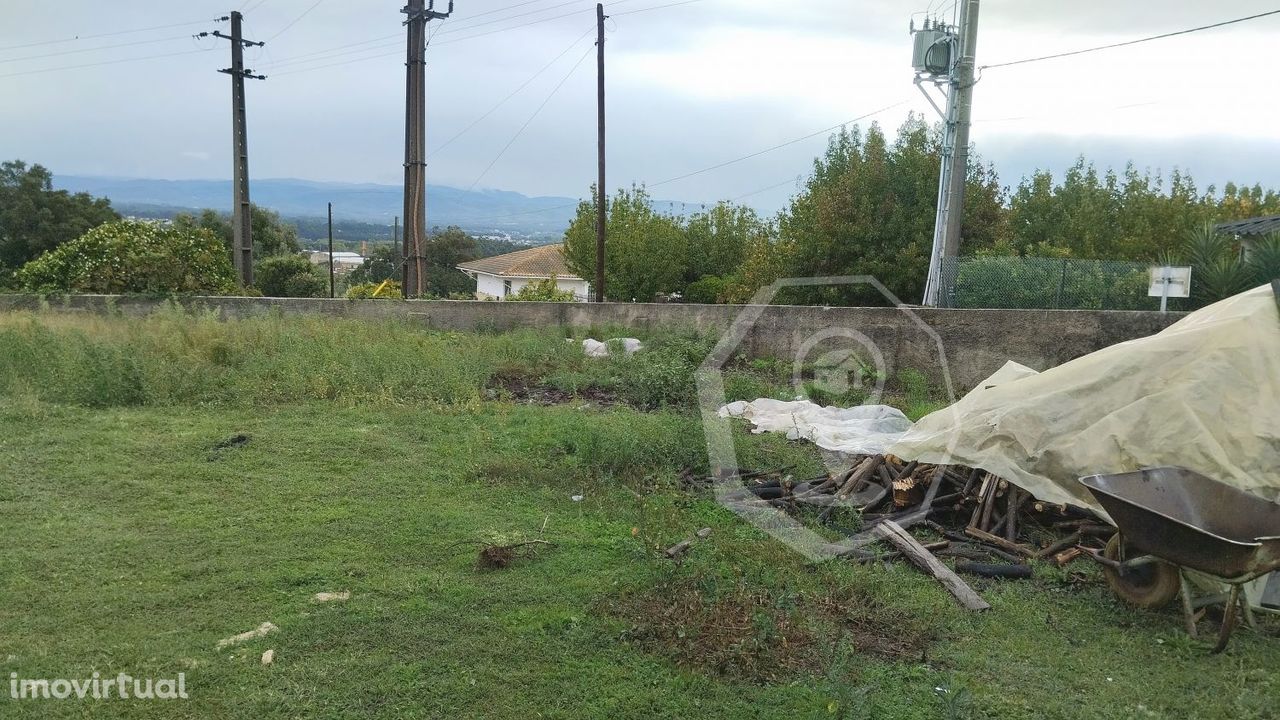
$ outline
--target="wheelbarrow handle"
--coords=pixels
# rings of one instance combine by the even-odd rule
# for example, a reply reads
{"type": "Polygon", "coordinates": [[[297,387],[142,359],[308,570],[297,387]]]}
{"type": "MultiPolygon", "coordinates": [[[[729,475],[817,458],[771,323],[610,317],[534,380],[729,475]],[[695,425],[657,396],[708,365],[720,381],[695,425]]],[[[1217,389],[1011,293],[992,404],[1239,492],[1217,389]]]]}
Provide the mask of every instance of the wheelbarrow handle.
{"type": "Polygon", "coordinates": [[[1144,565],[1160,562],[1158,558],[1150,555],[1146,555],[1123,561],[1112,560],[1104,556],[1102,551],[1097,549],[1091,548],[1080,547],[1087,555],[1100,564],[1113,569],[1122,574],[1144,565]]]}

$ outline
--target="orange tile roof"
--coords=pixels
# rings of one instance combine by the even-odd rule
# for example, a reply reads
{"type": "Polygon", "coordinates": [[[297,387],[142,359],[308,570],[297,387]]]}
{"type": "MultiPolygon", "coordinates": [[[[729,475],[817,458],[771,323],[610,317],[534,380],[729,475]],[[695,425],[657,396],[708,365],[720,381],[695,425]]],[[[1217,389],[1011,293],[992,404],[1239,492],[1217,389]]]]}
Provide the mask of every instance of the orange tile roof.
{"type": "Polygon", "coordinates": [[[563,257],[563,244],[552,244],[462,263],[457,266],[461,270],[505,277],[517,277],[548,278],[553,276],[564,279],[579,279],[568,267],[563,257]]]}

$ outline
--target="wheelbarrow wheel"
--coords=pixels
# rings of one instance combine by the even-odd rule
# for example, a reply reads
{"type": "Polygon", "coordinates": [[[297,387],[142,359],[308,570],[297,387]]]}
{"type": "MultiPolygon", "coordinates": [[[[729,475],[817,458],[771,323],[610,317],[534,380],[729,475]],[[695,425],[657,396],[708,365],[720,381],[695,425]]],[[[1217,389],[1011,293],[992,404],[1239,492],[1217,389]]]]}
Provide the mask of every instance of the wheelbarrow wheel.
{"type": "MultiPolygon", "coordinates": [[[[1114,594],[1124,601],[1136,607],[1147,609],[1158,609],[1166,606],[1176,598],[1180,589],[1180,577],[1177,567],[1161,560],[1129,569],[1122,573],[1115,568],[1103,567],[1103,573],[1114,594]]],[[[1121,561],[1128,559],[1122,547],[1121,533],[1115,533],[1107,544],[1104,555],[1107,559],[1121,561]]]]}

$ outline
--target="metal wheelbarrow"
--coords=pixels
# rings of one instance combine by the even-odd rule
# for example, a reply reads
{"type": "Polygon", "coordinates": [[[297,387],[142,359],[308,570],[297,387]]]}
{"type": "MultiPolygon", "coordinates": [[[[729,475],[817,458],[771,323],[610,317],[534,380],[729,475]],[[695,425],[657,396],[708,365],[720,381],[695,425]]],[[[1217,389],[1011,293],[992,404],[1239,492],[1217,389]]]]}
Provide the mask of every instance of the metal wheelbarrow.
{"type": "Polygon", "coordinates": [[[1248,623],[1253,624],[1252,610],[1241,596],[1241,585],[1280,569],[1280,505],[1181,467],[1161,467],[1120,474],[1088,476],[1080,480],[1111,516],[1119,530],[1104,553],[1090,552],[1101,563],[1116,594],[1148,608],[1166,604],[1180,591],[1188,634],[1196,636],[1195,610],[1224,600],[1221,595],[1198,602],[1192,596],[1186,570],[1198,571],[1229,586],[1215,654],[1226,648],[1237,619],[1237,606],[1242,605],[1248,623]]]}

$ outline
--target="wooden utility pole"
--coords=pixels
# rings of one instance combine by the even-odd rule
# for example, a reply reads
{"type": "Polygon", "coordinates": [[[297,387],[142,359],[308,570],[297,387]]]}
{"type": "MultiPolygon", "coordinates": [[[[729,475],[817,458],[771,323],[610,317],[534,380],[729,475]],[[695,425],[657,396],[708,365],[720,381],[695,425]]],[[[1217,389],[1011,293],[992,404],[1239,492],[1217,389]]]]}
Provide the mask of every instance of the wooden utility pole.
{"type": "Polygon", "coordinates": [[[245,41],[242,36],[242,14],[233,10],[229,17],[231,24],[231,35],[226,35],[216,31],[209,34],[231,41],[232,66],[218,71],[230,75],[232,79],[233,159],[233,262],[242,286],[251,286],[254,280],[253,271],[252,220],[249,187],[246,110],[245,103],[245,78],[266,80],[265,75],[256,75],[244,68],[243,49],[250,46],[263,46],[264,42],[245,41]]]}
{"type": "Polygon", "coordinates": [[[407,15],[406,104],[404,181],[404,263],[402,292],[405,298],[418,297],[425,294],[426,259],[423,253],[426,237],[425,92],[425,74],[426,26],[430,20],[447,18],[453,12],[453,0],[450,0],[448,12],[434,12],[434,0],[409,0],[401,12],[407,15]]]}
{"type": "Polygon", "coordinates": [[[597,195],[596,247],[595,302],[604,302],[606,290],[605,281],[605,246],[607,228],[606,155],[605,67],[605,16],[603,3],[597,3],[597,10],[598,113],[598,172],[597,195]]]}
{"type": "Polygon", "coordinates": [[[330,298],[336,297],[335,280],[334,246],[333,241],[333,227],[332,202],[328,203],[328,238],[329,260],[330,298]]]}

